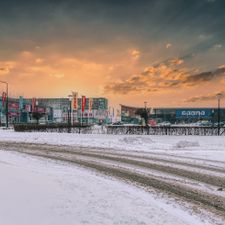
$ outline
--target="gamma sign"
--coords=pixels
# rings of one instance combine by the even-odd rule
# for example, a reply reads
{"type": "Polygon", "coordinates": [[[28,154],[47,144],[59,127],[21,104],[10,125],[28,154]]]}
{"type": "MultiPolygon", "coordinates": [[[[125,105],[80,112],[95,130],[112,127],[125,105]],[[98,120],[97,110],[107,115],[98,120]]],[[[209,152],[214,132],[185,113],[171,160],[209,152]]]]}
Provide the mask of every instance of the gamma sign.
{"type": "Polygon", "coordinates": [[[178,109],[180,110],[176,110],[176,116],[177,118],[184,117],[190,117],[194,118],[192,117],[201,118],[206,118],[211,117],[212,113],[213,112],[209,109],[198,109],[186,110],[178,109]]]}

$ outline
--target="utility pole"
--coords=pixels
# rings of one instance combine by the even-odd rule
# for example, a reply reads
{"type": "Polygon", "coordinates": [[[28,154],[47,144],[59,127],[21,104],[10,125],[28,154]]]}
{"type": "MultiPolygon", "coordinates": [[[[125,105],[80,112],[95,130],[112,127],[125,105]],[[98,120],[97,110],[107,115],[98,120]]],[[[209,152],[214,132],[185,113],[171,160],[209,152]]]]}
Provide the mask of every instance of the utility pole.
{"type": "Polygon", "coordinates": [[[6,103],[6,126],[8,129],[9,125],[9,111],[8,104],[9,106],[8,102],[9,104],[8,90],[8,84],[6,81],[6,96],[7,94],[6,103]]]}
{"type": "Polygon", "coordinates": [[[8,102],[9,98],[8,100],[8,92],[9,92],[8,88],[9,90],[8,86],[8,82],[2,81],[0,81],[0,83],[2,83],[6,85],[6,126],[8,129],[9,123],[9,111],[8,113],[9,109],[8,111],[8,106],[9,100],[8,102]]]}
{"type": "Polygon", "coordinates": [[[145,119],[144,117],[145,123],[146,128],[148,125],[148,116],[147,105],[147,101],[145,101],[144,104],[145,109],[144,109],[145,111],[144,115],[145,113],[145,119]]]}
{"type": "Polygon", "coordinates": [[[218,119],[217,123],[218,133],[218,137],[220,134],[220,101],[222,97],[222,93],[218,93],[216,96],[218,101],[218,108],[217,115],[218,115],[217,119],[218,119]]]}
{"type": "Polygon", "coordinates": [[[68,124],[68,133],[71,133],[71,125],[72,111],[72,104],[71,106],[72,102],[72,95],[68,95],[69,100],[69,104],[67,113],[68,121],[67,120],[68,124]]]}

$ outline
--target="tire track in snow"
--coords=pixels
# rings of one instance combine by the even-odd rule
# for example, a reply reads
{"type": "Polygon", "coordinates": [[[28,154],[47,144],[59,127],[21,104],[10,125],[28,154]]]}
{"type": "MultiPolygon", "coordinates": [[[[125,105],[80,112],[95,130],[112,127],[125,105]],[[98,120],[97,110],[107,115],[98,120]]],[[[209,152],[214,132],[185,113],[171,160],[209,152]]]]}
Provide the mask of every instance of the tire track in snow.
{"type": "Polygon", "coordinates": [[[33,156],[37,156],[55,160],[58,160],[76,164],[88,168],[93,169],[104,174],[121,179],[142,187],[146,188],[155,189],[161,192],[174,195],[178,197],[183,200],[185,200],[202,208],[211,212],[215,213],[215,215],[225,218],[225,198],[211,194],[205,193],[201,191],[195,190],[197,189],[187,187],[184,185],[177,184],[176,182],[172,183],[143,174],[132,171],[118,167],[113,166],[105,165],[100,162],[95,162],[88,160],[83,160],[69,157],[65,154],[64,156],[60,155],[54,155],[53,151],[50,154],[46,152],[40,151],[26,150],[24,151],[20,150],[19,152],[25,153],[33,156]]]}
{"type": "MultiPolygon", "coordinates": [[[[177,167],[176,166],[176,161],[169,162],[169,160],[165,161],[172,164],[173,166],[164,165],[160,164],[157,164],[157,160],[154,162],[150,162],[142,161],[134,159],[129,159],[130,156],[127,152],[126,157],[121,157],[120,155],[116,154],[111,155],[111,151],[109,156],[106,152],[102,153],[102,152],[91,150],[93,151],[87,150],[80,150],[75,148],[71,149],[70,147],[61,146],[45,145],[31,144],[33,145],[27,144],[8,144],[8,143],[4,146],[8,149],[9,145],[11,149],[13,147],[17,149],[21,147],[25,149],[39,150],[49,152],[51,151],[61,153],[67,153],[84,156],[96,158],[100,160],[109,160],[124,163],[149,169],[159,171],[164,173],[171,174],[202,182],[208,184],[213,185],[219,187],[225,188],[225,178],[217,176],[207,174],[207,171],[204,174],[203,171],[198,172],[191,169],[196,166],[201,169],[203,167],[193,164],[189,164],[190,170],[177,167]]],[[[212,168],[204,166],[203,168],[212,172],[212,168]]],[[[221,172],[222,169],[218,171],[221,172]]],[[[177,164],[180,165],[180,162],[177,164]]]]}
{"type": "MultiPolygon", "coordinates": [[[[201,204],[202,207],[209,209],[220,215],[225,217],[225,198],[222,197],[215,194],[211,194],[206,192],[200,191],[192,187],[183,185],[177,182],[171,182],[146,174],[118,166],[125,162],[128,165],[138,166],[166,173],[170,170],[171,174],[174,174],[178,176],[189,177],[193,179],[199,180],[199,178],[210,183],[215,182],[220,185],[224,185],[225,180],[220,178],[218,181],[216,177],[207,176],[209,177],[202,177],[208,175],[202,174],[194,174],[190,171],[185,171],[178,168],[171,168],[167,166],[157,165],[157,163],[153,164],[123,157],[118,157],[118,153],[114,156],[110,155],[103,155],[101,151],[95,149],[91,151],[89,148],[82,149],[74,147],[58,146],[38,144],[18,143],[1,143],[1,148],[5,150],[21,152],[36,156],[39,156],[51,159],[64,161],[77,164],[89,168],[94,169],[99,172],[125,180],[147,188],[153,188],[162,192],[169,193],[196,204],[201,204]],[[109,160],[118,163],[118,165],[108,165],[104,164],[104,160],[109,160]],[[79,159],[79,156],[86,157],[86,159],[79,159]],[[91,158],[99,160],[97,161],[92,161],[91,158]]],[[[127,156],[129,156],[129,152],[127,152],[127,156]]]]}

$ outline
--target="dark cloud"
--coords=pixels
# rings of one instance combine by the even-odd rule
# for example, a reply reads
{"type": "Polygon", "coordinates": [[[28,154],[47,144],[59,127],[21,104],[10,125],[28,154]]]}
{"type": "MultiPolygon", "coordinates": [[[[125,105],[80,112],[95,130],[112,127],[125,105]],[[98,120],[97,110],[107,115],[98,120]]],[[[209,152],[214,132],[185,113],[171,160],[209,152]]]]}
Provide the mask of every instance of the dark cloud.
{"type": "Polygon", "coordinates": [[[121,82],[110,84],[105,86],[105,90],[106,92],[110,92],[122,94],[127,94],[131,92],[139,92],[141,91],[149,88],[147,83],[144,81],[139,77],[133,77],[129,80],[126,81],[128,82],[121,82]]]}
{"type": "Polygon", "coordinates": [[[210,4],[206,1],[186,0],[142,0],[138,1],[132,0],[125,0],[121,1],[117,0],[82,0],[41,0],[37,1],[21,0],[19,4],[17,0],[9,0],[7,1],[0,1],[0,23],[1,37],[7,44],[15,49],[22,45],[17,42],[13,43],[12,39],[24,41],[24,39],[33,40],[33,43],[46,46],[56,42],[59,48],[67,49],[73,51],[77,48],[89,48],[94,45],[102,45],[124,39],[128,40],[139,45],[144,49],[149,41],[162,42],[167,41],[166,39],[176,40],[176,42],[186,43],[189,46],[178,48],[190,55],[194,51],[202,51],[217,43],[224,43],[224,34],[225,16],[224,12],[225,2],[221,0],[216,1],[214,4],[210,4]],[[201,34],[213,34],[212,40],[202,43],[190,43],[196,36],[201,34]]]}
{"type": "Polygon", "coordinates": [[[219,94],[223,94],[222,95],[223,98],[225,95],[225,91],[220,91],[222,92],[214,93],[207,95],[196,96],[186,99],[185,102],[191,103],[196,102],[207,101],[211,100],[215,100],[217,99],[217,95],[219,94]]]}
{"type": "Polygon", "coordinates": [[[197,85],[204,82],[208,82],[217,79],[224,78],[225,76],[225,67],[221,67],[223,68],[219,68],[213,71],[212,71],[203,72],[198,74],[188,76],[182,83],[184,83],[190,85],[197,85]]]}

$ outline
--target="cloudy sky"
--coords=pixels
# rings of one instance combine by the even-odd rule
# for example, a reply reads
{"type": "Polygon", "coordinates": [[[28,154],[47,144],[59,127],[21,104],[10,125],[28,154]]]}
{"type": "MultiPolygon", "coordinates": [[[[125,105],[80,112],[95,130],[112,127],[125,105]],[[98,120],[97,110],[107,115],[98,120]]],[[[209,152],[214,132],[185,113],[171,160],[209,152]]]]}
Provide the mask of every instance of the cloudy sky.
{"type": "MultiPolygon", "coordinates": [[[[219,92],[225,92],[225,0],[122,0],[45,0],[41,1],[23,0],[0,0],[0,80],[5,80],[9,82],[11,96],[42,97],[65,97],[73,91],[93,97],[104,96],[108,97],[112,105],[122,104],[142,106],[146,100],[149,106],[212,106],[216,105],[215,95],[219,92]]],[[[0,90],[5,89],[2,84],[0,90]]]]}

